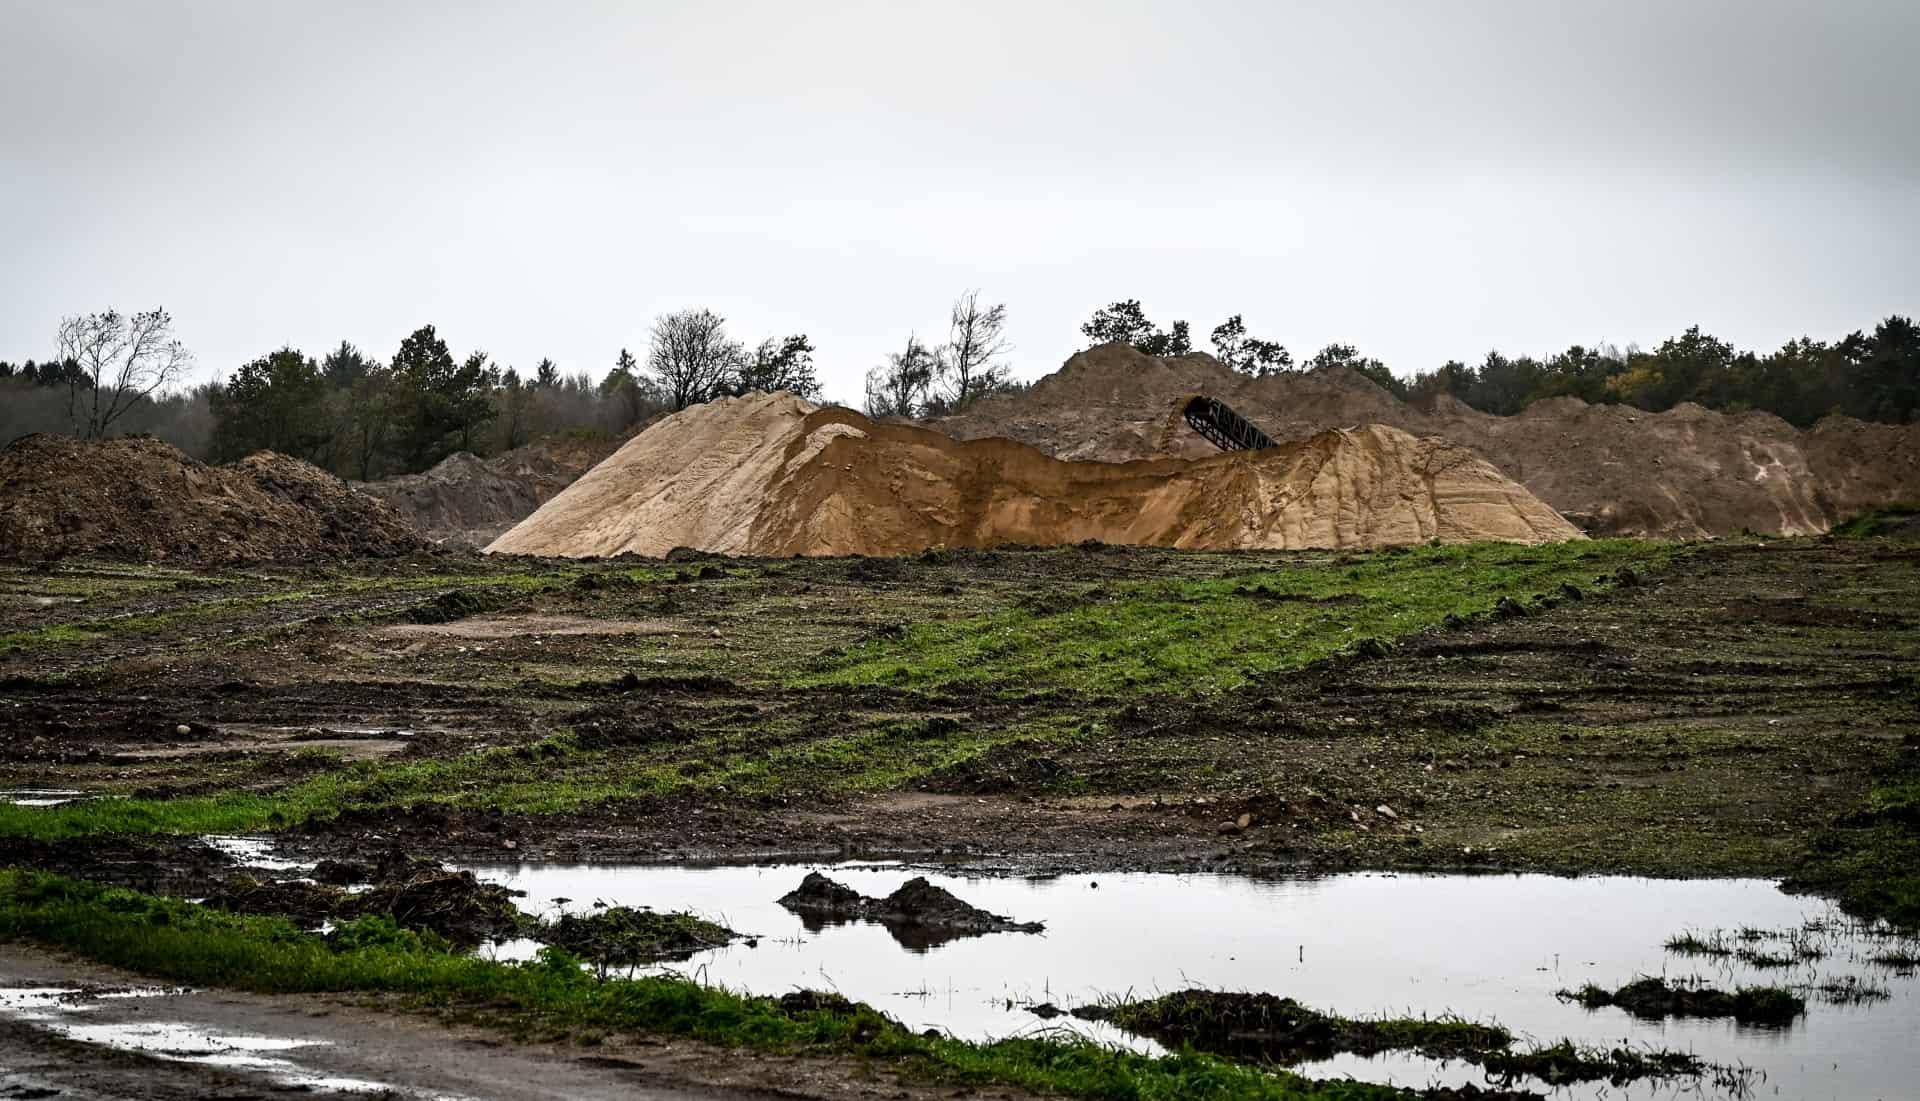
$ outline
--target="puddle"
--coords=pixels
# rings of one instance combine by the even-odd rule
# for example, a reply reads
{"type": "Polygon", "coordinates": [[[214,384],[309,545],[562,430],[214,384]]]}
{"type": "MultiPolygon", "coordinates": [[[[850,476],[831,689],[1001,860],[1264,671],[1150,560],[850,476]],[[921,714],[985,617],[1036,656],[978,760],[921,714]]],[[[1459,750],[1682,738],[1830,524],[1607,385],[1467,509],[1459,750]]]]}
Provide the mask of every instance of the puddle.
{"type": "MultiPolygon", "coordinates": [[[[1920,1070],[1920,977],[1871,962],[1888,945],[1819,900],[1785,895],[1768,881],[1357,874],[1274,882],[1208,875],[1074,875],[1044,880],[976,878],[887,864],[840,864],[823,870],[863,894],[883,897],[917,874],[994,913],[1047,925],[1042,934],[996,933],[907,949],[885,927],[863,922],[812,925],[774,901],[800,883],[806,865],[724,867],[466,864],[481,878],[527,892],[522,907],[543,916],[586,911],[598,903],[691,911],[755,938],[656,969],[737,990],[774,996],[799,988],[831,990],[875,1006],[916,1029],[934,1027],[972,1040],[1038,1034],[1065,1027],[1141,1051],[1156,1046],[1107,1026],[1062,1017],[1042,1022],[1024,1007],[1046,1001],[1066,1008],[1117,996],[1149,997],[1190,987],[1272,992],[1342,1015],[1457,1016],[1505,1025],[1527,1041],[1687,1051],[1718,1065],[1751,1067],[1754,1095],[1802,1098],[1909,1097],[1920,1070]],[[1701,978],[1720,988],[1765,984],[1807,987],[1808,1013],[1786,1029],[1748,1028],[1726,1020],[1640,1021],[1617,1009],[1589,1011],[1553,995],[1592,982],[1612,989],[1640,975],[1701,978]],[[1818,942],[1822,954],[1784,967],[1756,967],[1734,957],[1683,957],[1663,947],[1677,933],[1742,929],[1795,931],[1794,943],[1818,942]],[[1851,978],[1887,993],[1870,1001],[1834,1005],[1812,989],[1851,978]]],[[[1347,1076],[1408,1086],[1487,1084],[1479,1068],[1412,1057],[1338,1058],[1298,1068],[1319,1077],[1347,1076]]],[[[1686,1079],[1621,1088],[1602,1083],[1551,1092],[1555,1098],[1737,1097],[1740,1091],[1686,1079]]],[[[526,958],[538,948],[528,941],[489,948],[496,958],[526,958]]]]}
{"type": "Polygon", "coordinates": [[[0,790],[0,800],[18,806],[53,806],[93,798],[91,794],[84,791],[69,789],[29,788],[0,790]]]}
{"type": "Polygon", "coordinates": [[[271,837],[206,835],[201,838],[208,846],[228,857],[243,867],[272,871],[310,870],[314,865],[313,861],[293,860],[275,855],[276,850],[274,841],[271,837]]]}

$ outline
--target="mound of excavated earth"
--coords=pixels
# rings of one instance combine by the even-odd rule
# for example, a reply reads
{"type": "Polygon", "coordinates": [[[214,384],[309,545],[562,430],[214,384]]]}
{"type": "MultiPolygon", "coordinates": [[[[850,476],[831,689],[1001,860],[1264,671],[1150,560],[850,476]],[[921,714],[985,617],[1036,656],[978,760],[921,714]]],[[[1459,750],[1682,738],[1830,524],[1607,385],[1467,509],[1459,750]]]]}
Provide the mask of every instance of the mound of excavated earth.
{"type": "Polygon", "coordinates": [[[777,900],[782,907],[797,913],[840,920],[868,920],[890,925],[920,926],[971,932],[1043,932],[1043,922],[1022,923],[975,907],[922,877],[915,877],[884,898],[869,897],[818,872],[808,872],[800,886],[777,900]]]}
{"type": "Polygon", "coordinates": [[[1622,405],[1590,405],[1573,397],[1539,401],[1510,418],[1478,412],[1447,396],[1417,405],[1402,402],[1366,378],[1345,369],[1251,379],[1202,354],[1156,359],[1119,343],[1083,351],[1025,392],[983,399],[964,413],[932,424],[959,439],[1005,437],[1021,440],[1060,458],[1116,461],[1209,455],[1213,447],[1185,426],[1177,410],[1190,393],[1219,398],[1280,442],[1306,439],[1331,429],[1384,423],[1421,436],[1440,436],[1475,452],[1593,534],[1694,538],[1749,532],[1776,535],[1814,534],[1869,508],[1920,498],[1920,425],[1887,425],[1831,416],[1805,432],[1768,413],[1720,414],[1689,403],[1657,415],[1622,405]]]}
{"type": "Polygon", "coordinates": [[[361,492],[385,501],[419,533],[448,547],[477,550],[504,533],[614,451],[619,443],[613,439],[565,436],[544,439],[484,460],[468,452],[457,452],[423,473],[403,475],[355,486],[361,492]]]}
{"type": "Polygon", "coordinates": [[[0,453],[0,560],[43,560],[75,556],[203,563],[401,555],[427,546],[385,504],[353,491],[346,483],[309,464],[267,451],[226,466],[207,466],[155,438],[125,437],[91,442],[38,433],[15,441],[0,453]]]}
{"type": "Polygon", "coordinates": [[[1267,451],[1130,463],[1066,462],[1006,438],[960,441],[916,426],[876,423],[847,409],[818,407],[782,392],[724,399],[689,408],[649,428],[487,548],[490,552],[559,556],[663,555],[676,547],[750,555],[895,555],[937,546],[1048,545],[1092,540],[1196,549],[1354,547],[1428,541],[1554,541],[1580,535],[1561,516],[1463,447],[1381,426],[1329,432],[1267,451]]]}

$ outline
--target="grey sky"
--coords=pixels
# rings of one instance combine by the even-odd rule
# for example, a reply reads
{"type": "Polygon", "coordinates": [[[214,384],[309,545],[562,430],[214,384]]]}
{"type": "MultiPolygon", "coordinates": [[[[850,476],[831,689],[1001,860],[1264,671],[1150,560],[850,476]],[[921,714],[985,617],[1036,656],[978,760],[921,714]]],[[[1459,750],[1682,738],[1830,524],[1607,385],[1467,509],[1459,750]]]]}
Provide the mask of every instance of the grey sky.
{"type": "Polygon", "coordinates": [[[1079,346],[1078,325],[1100,304],[1137,296],[1156,320],[1190,319],[1197,339],[1229,313],[1302,355],[1334,339],[1356,344],[1403,373],[1489,350],[1548,353],[1574,342],[1650,343],[1695,323],[1745,346],[1769,347],[1802,333],[1831,338],[1920,304],[1920,3],[1642,2],[1095,2],[163,3],[0,0],[0,358],[45,357],[62,314],[166,305],[209,376],[287,343],[318,354],[345,337],[382,359],[417,325],[525,369],[544,355],[599,377],[623,344],[642,354],[651,317],[684,305],[716,308],[739,338],[809,332],[832,397],[855,398],[863,371],[913,332],[940,338],[948,301],[968,287],[1010,305],[1017,374],[1036,378],[1079,346]]]}

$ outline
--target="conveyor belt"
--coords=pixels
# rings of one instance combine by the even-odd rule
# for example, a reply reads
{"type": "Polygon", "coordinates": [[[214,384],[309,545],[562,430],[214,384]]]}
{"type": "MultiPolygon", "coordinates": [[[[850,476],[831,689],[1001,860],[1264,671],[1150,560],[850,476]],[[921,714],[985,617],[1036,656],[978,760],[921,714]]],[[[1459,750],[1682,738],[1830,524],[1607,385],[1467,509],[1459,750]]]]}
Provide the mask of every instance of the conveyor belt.
{"type": "Polygon", "coordinates": [[[1192,428],[1224,451],[1257,450],[1275,446],[1265,433],[1217,399],[1196,395],[1184,406],[1183,415],[1192,428]]]}

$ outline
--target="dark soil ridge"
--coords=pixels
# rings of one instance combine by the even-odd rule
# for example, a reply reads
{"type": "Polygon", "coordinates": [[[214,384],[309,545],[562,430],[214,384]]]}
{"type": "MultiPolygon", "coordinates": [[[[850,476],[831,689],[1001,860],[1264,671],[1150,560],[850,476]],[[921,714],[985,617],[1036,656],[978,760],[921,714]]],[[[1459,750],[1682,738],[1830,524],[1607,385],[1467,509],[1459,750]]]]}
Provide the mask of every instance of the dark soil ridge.
{"type": "Polygon", "coordinates": [[[37,433],[13,441],[0,454],[0,560],[39,561],[82,556],[149,562],[225,563],[395,556],[421,551],[428,546],[385,503],[355,492],[344,482],[310,464],[272,452],[261,452],[226,466],[209,466],[152,437],[120,437],[95,442],[37,433]]]}

